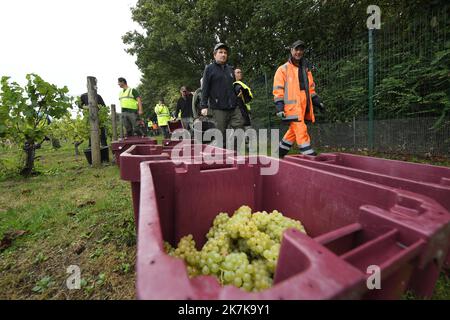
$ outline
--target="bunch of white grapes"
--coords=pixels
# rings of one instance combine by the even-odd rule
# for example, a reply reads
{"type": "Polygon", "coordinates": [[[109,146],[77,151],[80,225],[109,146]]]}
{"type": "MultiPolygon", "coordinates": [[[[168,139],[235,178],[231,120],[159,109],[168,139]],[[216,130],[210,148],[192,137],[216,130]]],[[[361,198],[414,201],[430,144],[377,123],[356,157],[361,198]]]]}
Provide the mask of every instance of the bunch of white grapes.
{"type": "Polygon", "coordinates": [[[196,250],[196,245],[192,235],[185,236],[180,241],[177,248],[173,248],[165,241],[164,246],[167,253],[172,256],[183,259],[186,263],[189,276],[193,277],[201,275],[213,275],[217,277],[222,285],[233,285],[250,292],[257,292],[271,287],[277,263],[283,233],[286,229],[293,228],[306,234],[305,229],[300,222],[286,217],[276,210],[269,214],[265,211],[253,213],[250,207],[242,206],[231,217],[226,213],[220,213],[214,220],[213,225],[206,236],[207,241],[200,251],[196,250]]]}

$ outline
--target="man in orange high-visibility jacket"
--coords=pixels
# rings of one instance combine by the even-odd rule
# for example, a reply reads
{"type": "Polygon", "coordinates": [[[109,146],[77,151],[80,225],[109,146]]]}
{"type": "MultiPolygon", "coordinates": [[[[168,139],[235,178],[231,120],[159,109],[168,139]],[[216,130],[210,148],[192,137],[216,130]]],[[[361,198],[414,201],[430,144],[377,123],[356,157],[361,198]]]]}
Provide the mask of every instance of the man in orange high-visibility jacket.
{"type": "Polygon", "coordinates": [[[290,57],[289,61],[277,69],[274,79],[274,85],[273,90],[274,100],[277,110],[277,116],[283,120],[289,122],[289,128],[280,143],[279,148],[279,157],[282,158],[288,153],[295,141],[298,145],[300,153],[306,155],[317,155],[311,146],[310,136],[308,134],[305,120],[315,122],[314,107],[324,110],[324,106],[315,91],[315,85],[311,71],[308,63],[304,57],[305,45],[303,41],[299,40],[292,44],[290,51],[290,57]]]}

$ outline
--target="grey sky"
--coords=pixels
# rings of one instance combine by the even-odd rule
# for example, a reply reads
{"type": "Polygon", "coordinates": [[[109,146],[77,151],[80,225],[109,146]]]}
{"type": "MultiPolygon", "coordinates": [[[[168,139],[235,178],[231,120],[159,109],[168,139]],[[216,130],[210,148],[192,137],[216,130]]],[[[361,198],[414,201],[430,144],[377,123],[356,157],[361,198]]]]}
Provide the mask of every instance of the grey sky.
{"type": "Polygon", "coordinates": [[[86,91],[86,76],[97,76],[99,92],[108,105],[114,103],[118,105],[118,93],[120,89],[117,85],[117,79],[120,75],[126,78],[130,86],[138,85],[141,75],[135,63],[135,57],[124,52],[125,46],[120,38],[128,31],[140,28],[132,21],[130,8],[136,4],[136,0],[12,0],[1,2],[0,17],[0,24],[2,47],[0,51],[0,76],[6,75],[23,85],[26,73],[37,73],[47,81],[55,84],[61,87],[67,84],[71,95],[79,95],[86,91]]]}

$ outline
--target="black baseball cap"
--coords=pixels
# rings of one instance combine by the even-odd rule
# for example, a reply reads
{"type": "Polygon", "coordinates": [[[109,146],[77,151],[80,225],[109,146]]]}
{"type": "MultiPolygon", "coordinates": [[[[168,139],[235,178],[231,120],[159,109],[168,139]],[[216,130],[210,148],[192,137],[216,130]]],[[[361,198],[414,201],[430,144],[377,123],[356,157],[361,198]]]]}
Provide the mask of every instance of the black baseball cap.
{"type": "Polygon", "coordinates": [[[306,47],[305,43],[301,40],[299,40],[295,41],[291,46],[291,49],[294,49],[301,46],[301,47],[305,48],[306,47]]]}
{"type": "Polygon", "coordinates": [[[219,43],[217,44],[216,44],[214,48],[214,52],[215,52],[219,49],[223,48],[227,50],[228,51],[229,51],[229,47],[225,44],[223,43],[219,43]]]}

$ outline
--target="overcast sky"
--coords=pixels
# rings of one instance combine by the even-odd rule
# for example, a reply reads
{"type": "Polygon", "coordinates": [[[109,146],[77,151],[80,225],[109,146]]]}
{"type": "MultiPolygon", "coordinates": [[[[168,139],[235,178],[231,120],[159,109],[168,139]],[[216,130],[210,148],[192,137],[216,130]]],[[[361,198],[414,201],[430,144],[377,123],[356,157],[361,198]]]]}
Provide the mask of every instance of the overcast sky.
{"type": "Polygon", "coordinates": [[[6,75],[23,85],[26,73],[37,73],[45,80],[60,87],[67,85],[71,95],[79,95],[86,91],[86,76],[95,76],[98,80],[98,91],[108,105],[114,103],[118,105],[118,93],[120,89],[117,85],[117,79],[120,75],[126,78],[130,86],[138,86],[141,75],[135,63],[136,58],[123,51],[126,47],[120,38],[128,31],[140,28],[132,21],[130,8],[136,5],[136,0],[10,0],[1,2],[0,13],[1,46],[0,53],[0,76],[6,75]]]}

